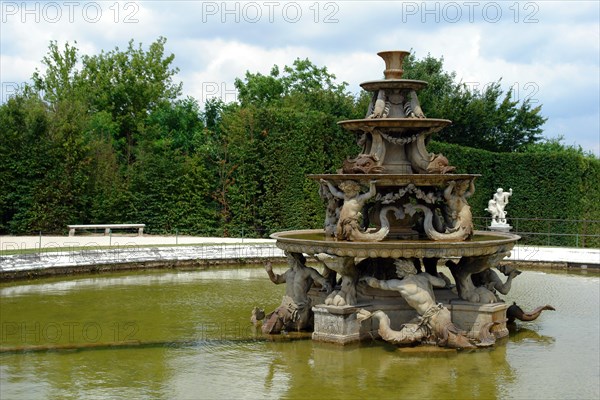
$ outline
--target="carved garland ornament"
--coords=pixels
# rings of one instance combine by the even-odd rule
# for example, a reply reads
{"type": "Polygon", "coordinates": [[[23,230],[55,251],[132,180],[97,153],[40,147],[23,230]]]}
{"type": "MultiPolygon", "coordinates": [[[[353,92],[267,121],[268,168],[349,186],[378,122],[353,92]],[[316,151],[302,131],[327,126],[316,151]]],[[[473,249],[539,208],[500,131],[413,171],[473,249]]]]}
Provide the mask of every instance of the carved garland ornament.
{"type": "Polygon", "coordinates": [[[376,195],[375,200],[376,202],[380,202],[383,204],[389,204],[395,201],[399,200],[403,197],[408,193],[413,193],[417,199],[420,199],[424,201],[429,204],[433,204],[441,200],[441,194],[433,192],[426,192],[418,188],[412,183],[395,193],[388,193],[384,195],[380,194],[380,193],[376,195]]]}
{"type": "Polygon", "coordinates": [[[417,140],[419,136],[419,134],[415,134],[411,136],[407,137],[404,137],[396,138],[392,136],[381,131],[380,130],[380,135],[387,141],[393,144],[400,145],[404,145],[410,143],[411,143],[417,140]]]}

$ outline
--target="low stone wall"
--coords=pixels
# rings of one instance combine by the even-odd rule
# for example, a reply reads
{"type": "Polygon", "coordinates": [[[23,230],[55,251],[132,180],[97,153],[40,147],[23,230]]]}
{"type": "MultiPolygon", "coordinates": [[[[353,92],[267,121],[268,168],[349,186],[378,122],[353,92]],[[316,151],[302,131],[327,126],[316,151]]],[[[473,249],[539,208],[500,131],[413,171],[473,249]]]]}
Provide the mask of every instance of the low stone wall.
{"type": "MultiPolygon", "coordinates": [[[[0,281],[79,273],[92,273],[108,271],[168,268],[179,269],[204,269],[215,265],[234,264],[261,264],[268,260],[285,262],[284,252],[272,243],[236,243],[234,244],[212,244],[197,246],[145,247],[124,247],[107,250],[83,250],[59,252],[45,251],[37,253],[0,256],[0,281]]],[[[576,262],[558,261],[546,261],[536,260],[531,256],[534,252],[514,251],[510,259],[503,260],[502,264],[509,264],[521,270],[534,269],[587,269],[598,272],[600,264],[591,262],[595,257],[595,252],[585,258],[571,257],[576,262]]],[[[572,256],[573,249],[567,249],[567,254],[572,256]]]]}
{"type": "Polygon", "coordinates": [[[140,269],[175,268],[204,269],[213,265],[232,264],[245,264],[262,263],[268,260],[284,260],[284,252],[271,244],[255,244],[251,245],[233,244],[217,245],[144,248],[125,248],[105,250],[86,250],[62,252],[46,252],[31,254],[0,256],[0,281],[32,278],[46,276],[67,274],[140,269]]]}
{"type": "Polygon", "coordinates": [[[546,270],[550,269],[557,270],[569,270],[567,269],[576,270],[580,269],[583,270],[600,271],[600,263],[574,263],[562,261],[558,262],[540,261],[520,261],[522,260],[511,261],[503,260],[501,264],[512,266],[520,270],[546,270]]]}

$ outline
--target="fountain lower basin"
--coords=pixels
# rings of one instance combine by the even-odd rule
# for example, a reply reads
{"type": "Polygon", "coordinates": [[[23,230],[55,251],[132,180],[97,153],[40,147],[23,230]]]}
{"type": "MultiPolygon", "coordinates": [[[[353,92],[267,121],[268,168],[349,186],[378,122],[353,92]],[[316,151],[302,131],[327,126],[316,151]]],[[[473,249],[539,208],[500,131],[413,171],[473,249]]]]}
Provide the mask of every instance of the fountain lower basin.
{"type": "Polygon", "coordinates": [[[392,329],[400,331],[405,324],[412,323],[420,316],[401,294],[395,292],[390,296],[389,290],[374,289],[361,281],[360,277],[375,273],[380,274],[380,278],[396,268],[393,259],[412,260],[433,275],[437,275],[437,266],[440,259],[460,259],[456,263],[451,261],[457,270],[453,272],[457,286],[455,290],[447,288],[435,290],[435,299],[451,314],[451,322],[461,330],[469,339],[481,341],[489,334],[497,339],[507,336],[506,316],[508,305],[497,300],[481,299],[465,301],[465,293],[470,292],[470,274],[488,268],[493,259],[505,256],[521,237],[509,233],[476,231],[469,241],[401,240],[385,240],[377,242],[354,242],[339,240],[327,235],[324,230],[295,230],[272,234],[277,246],[288,253],[302,253],[311,255],[318,259],[324,254],[341,262],[336,267],[327,265],[341,275],[341,285],[337,295],[325,297],[323,292],[313,288],[309,294],[314,315],[313,340],[345,345],[378,336],[379,323],[371,319],[361,322],[360,314],[385,311],[392,329]],[[334,297],[343,297],[343,302],[335,304],[334,297]],[[371,269],[374,264],[380,267],[378,273],[371,269]],[[478,266],[473,270],[474,263],[478,266]]]}
{"type": "Polygon", "coordinates": [[[270,238],[277,239],[276,245],[284,251],[305,253],[310,254],[327,253],[345,257],[396,258],[446,258],[487,256],[510,251],[521,237],[511,233],[476,231],[471,240],[459,242],[436,241],[424,239],[418,240],[386,240],[379,242],[358,242],[340,241],[326,235],[324,231],[320,229],[312,230],[296,230],[273,233],[270,238]]]}

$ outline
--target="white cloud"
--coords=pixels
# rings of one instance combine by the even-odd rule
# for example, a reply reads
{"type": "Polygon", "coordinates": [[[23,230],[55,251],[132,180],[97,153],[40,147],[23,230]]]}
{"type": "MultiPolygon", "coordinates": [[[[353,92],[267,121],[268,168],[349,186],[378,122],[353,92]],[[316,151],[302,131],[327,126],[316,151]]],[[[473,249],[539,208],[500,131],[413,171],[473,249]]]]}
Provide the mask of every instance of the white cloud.
{"type": "Polygon", "coordinates": [[[184,92],[196,98],[202,103],[209,97],[219,97],[225,101],[234,101],[234,78],[243,78],[247,71],[268,74],[273,65],[283,66],[292,64],[299,54],[305,54],[309,59],[312,52],[306,48],[289,47],[273,49],[268,49],[235,41],[225,41],[221,39],[211,40],[189,40],[185,41],[185,47],[192,48],[199,54],[202,61],[196,64],[194,69],[181,68],[180,77],[184,83],[184,92]]]}
{"type": "MultiPolygon", "coordinates": [[[[289,65],[297,58],[308,58],[318,66],[325,66],[342,81],[349,82],[351,90],[358,91],[360,82],[381,78],[384,63],[376,55],[377,51],[394,49],[413,50],[420,59],[429,53],[436,57],[444,57],[446,69],[456,71],[457,77],[465,82],[477,82],[482,86],[501,77],[504,90],[516,84],[521,96],[537,96],[549,121],[546,130],[560,126],[568,140],[583,141],[598,154],[597,136],[600,129],[598,120],[590,116],[599,109],[600,41],[598,34],[600,5],[596,2],[478,2],[471,15],[465,2],[298,2],[302,15],[294,24],[291,7],[283,14],[284,2],[277,2],[270,22],[267,3],[256,2],[262,14],[259,20],[252,22],[246,2],[228,4],[229,9],[239,10],[226,14],[221,2],[181,1],[157,2],[93,2],[101,6],[102,17],[95,23],[92,7],[83,15],[83,8],[88,2],[82,2],[70,22],[64,2],[53,2],[64,8],[61,20],[50,24],[46,14],[36,23],[33,15],[27,15],[24,24],[22,10],[3,14],[0,36],[0,82],[21,82],[29,78],[46,52],[49,40],[77,42],[81,53],[92,54],[118,46],[123,49],[131,38],[148,45],[159,36],[167,37],[167,52],[176,54],[175,63],[181,71],[178,77],[184,82],[184,92],[201,100],[207,96],[207,91],[231,101],[234,78],[244,76],[245,71],[268,73],[273,65],[289,65]],[[501,9],[501,18],[494,22],[490,17],[497,4],[501,9]],[[452,4],[459,4],[460,18],[454,17],[452,4]],[[579,139],[583,131],[592,131],[591,138],[579,139]],[[216,12],[207,12],[209,7],[217,6],[216,12]],[[535,23],[524,23],[527,18],[535,23]]],[[[7,4],[22,6],[21,2],[2,2],[2,8],[7,4]]]]}

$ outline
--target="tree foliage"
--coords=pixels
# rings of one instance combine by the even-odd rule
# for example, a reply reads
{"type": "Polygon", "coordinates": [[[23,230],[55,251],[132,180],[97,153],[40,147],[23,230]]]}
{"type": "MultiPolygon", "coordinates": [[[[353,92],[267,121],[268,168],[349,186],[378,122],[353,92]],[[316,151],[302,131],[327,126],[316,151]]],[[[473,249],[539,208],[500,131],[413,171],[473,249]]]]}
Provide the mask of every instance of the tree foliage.
{"type": "Polygon", "coordinates": [[[171,228],[174,224],[164,223],[159,211],[166,207],[176,207],[171,198],[178,192],[172,189],[173,173],[183,173],[188,180],[177,184],[189,188],[189,180],[205,189],[198,197],[209,196],[210,191],[205,182],[209,173],[205,170],[202,158],[193,159],[195,147],[200,145],[204,127],[197,102],[192,99],[178,100],[182,84],[175,84],[172,79],[178,70],[171,67],[174,57],[164,53],[165,38],[160,38],[146,49],[130,41],[124,52],[118,49],[92,56],[80,55],[75,45],[67,44],[61,49],[55,41],[50,42],[48,53],[43,59],[44,71],[34,71],[31,85],[0,107],[2,159],[8,160],[0,171],[3,187],[11,189],[0,197],[2,220],[0,229],[11,232],[60,231],[69,223],[129,222],[148,215],[140,211],[145,208],[156,212],[150,219],[150,227],[166,226],[171,228]]]}
{"type": "Polygon", "coordinates": [[[428,117],[450,119],[454,124],[436,134],[436,140],[498,152],[522,151],[526,146],[540,141],[542,131],[541,126],[547,121],[541,114],[541,106],[533,107],[529,99],[519,104],[519,100],[512,100],[512,91],[503,94],[499,81],[486,86],[484,90],[480,91],[469,88],[466,84],[456,81],[456,73],[443,70],[443,59],[437,59],[429,55],[422,60],[418,60],[412,55],[405,60],[405,78],[428,81],[429,85],[419,94],[422,107],[428,117]]]}
{"type": "Polygon", "coordinates": [[[562,135],[554,138],[545,138],[535,143],[529,144],[523,148],[523,152],[528,153],[556,153],[569,154],[575,156],[581,156],[594,159],[595,157],[593,153],[584,151],[580,146],[576,146],[566,145],[564,142],[564,138],[562,135]]]}
{"type": "Polygon", "coordinates": [[[220,169],[218,186],[221,206],[221,224],[226,234],[241,234],[240,229],[263,236],[276,230],[306,227],[318,227],[322,225],[322,206],[315,183],[307,179],[305,175],[336,171],[345,157],[358,151],[352,135],[337,126],[337,120],[360,117],[365,111],[358,108],[354,97],[346,91],[346,83],[336,83],[335,76],[329,73],[325,67],[319,68],[307,60],[298,59],[291,66],[285,66],[281,75],[278,67],[274,66],[268,76],[247,72],[244,80],[238,79],[235,83],[240,95],[240,105],[226,109],[222,114],[221,135],[222,148],[217,163],[220,169]]]}

